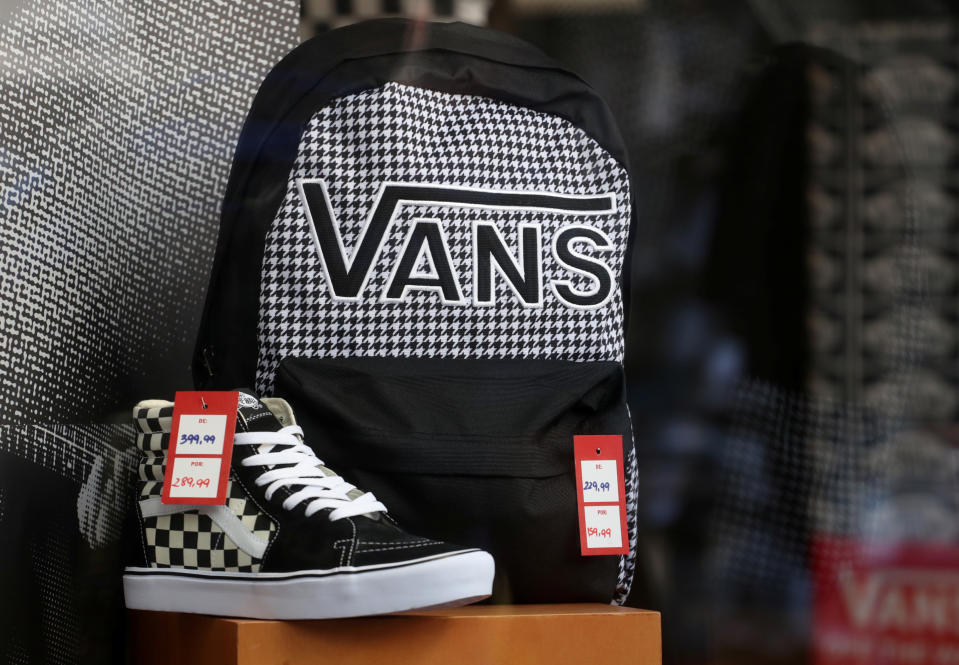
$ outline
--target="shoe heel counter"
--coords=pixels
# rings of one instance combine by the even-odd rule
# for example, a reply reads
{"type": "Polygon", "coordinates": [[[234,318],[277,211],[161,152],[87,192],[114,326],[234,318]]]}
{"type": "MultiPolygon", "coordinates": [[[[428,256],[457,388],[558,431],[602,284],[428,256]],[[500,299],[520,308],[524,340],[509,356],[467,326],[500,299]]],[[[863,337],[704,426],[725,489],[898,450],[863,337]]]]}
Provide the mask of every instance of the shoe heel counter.
{"type": "Polygon", "coordinates": [[[171,403],[169,406],[157,406],[135,409],[133,419],[136,432],[136,444],[140,454],[137,475],[137,488],[140,499],[160,495],[169,445],[169,438],[173,408],[171,403]]]}
{"type": "Polygon", "coordinates": [[[138,405],[133,411],[133,421],[135,432],[135,441],[138,453],[135,469],[134,490],[130,498],[124,530],[127,546],[127,565],[136,566],[149,566],[153,564],[147,554],[145,526],[139,508],[139,501],[161,496],[168,448],[173,406],[170,402],[157,407],[154,403],[149,406],[138,405]]]}
{"type": "Polygon", "coordinates": [[[131,494],[128,502],[123,525],[124,559],[125,565],[129,567],[146,567],[150,565],[147,560],[144,542],[145,532],[140,517],[139,508],[136,495],[131,494]]]}

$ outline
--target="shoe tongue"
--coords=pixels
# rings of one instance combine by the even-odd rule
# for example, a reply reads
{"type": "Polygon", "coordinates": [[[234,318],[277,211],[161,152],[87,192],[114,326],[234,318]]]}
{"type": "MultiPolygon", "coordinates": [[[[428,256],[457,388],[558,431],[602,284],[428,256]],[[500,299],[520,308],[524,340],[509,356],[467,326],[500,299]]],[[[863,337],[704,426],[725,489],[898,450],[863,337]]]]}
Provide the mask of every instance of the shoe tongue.
{"type": "MultiPolygon", "coordinates": [[[[272,411],[248,389],[237,389],[238,394],[238,415],[236,427],[238,432],[272,432],[279,431],[283,427],[272,411]]],[[[356,499],[365,493],[361,490],[353,487],[346,495],[351,499],[356,499]]],[[[318,464],[317,468],[325,475],[330,476],[339,475],[330,469],[318,464]]],[[[272,450],[275,446],[267,444],[259,447],[258,452],[264,453],[272,450]]],[[[374,514],[364,515],[375,520],[380,518],[374,514]]]]}
{"type": "Polygon", "coordinates": [[[239,396],[238,403],[237,431],[250,432],[274,432],[282,429],[282,425],[270,409],[257,398],[253,392],[247,389],[238,389],[239,396]]]}

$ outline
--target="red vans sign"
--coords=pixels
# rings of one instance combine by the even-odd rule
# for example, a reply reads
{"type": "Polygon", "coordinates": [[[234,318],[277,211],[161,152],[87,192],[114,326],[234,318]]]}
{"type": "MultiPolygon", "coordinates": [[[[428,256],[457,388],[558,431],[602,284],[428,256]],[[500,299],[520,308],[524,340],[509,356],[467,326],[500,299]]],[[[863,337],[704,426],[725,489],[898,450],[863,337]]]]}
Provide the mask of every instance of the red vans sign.
{"type": "Polygon", "coordinates": [[[881,545],[831,537],[819,537],[813,544],[813,568],[815,572],[814,636],[814,662],[818,665],[959,665],[959,545],[914,544],[881,545]]]}

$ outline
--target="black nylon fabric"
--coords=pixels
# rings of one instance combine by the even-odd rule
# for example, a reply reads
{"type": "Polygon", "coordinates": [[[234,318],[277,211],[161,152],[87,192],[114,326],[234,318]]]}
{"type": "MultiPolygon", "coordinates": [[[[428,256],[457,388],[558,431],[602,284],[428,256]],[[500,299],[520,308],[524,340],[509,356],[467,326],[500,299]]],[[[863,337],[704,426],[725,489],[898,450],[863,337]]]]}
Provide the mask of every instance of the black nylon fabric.
{"type": "Polygon", "coordinates": [[[288,55],[267,77],[254,101],[239,140],[223,206],[216,254],[192,368],[197,389],[228,389],[236,385],[253,385],[255,380],[259,294],[259,267],[262,263],[265,238],[283,196],[304,127],[314,112],[334,98],[377,87],[391,81],[457,94],[483,95],[565,118],[583,130],[623,165],[627,165],[626,151],[607,106],[586,83],[530,45],[504,34],[463,24],[434,24],[417,39],[411,38],[414,22],[401,19],[385,19],[347,27],[304,43],[288,55]]]}
{"type": "Polygon", "coordinates": [[[309,431],[320,440],[309,442],[332,462],[384,472],[544,478],[572,472],[571,441],[576,434],[628,433],[621,365],[610,362],[582,363],[560,360],[360,358],[325,359],[293,357],[282,362],[277,379],[277,391],[310,421],[309,431]]]}

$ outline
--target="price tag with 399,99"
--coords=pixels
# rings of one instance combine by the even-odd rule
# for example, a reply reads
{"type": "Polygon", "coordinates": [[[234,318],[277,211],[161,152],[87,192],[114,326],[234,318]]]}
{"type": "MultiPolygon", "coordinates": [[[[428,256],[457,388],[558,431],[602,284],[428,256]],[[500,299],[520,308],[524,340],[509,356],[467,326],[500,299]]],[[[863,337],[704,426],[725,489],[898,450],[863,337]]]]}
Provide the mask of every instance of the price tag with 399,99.
{"type": "Polygon", "coordinates": [[[238,393],[218,391],[181,391],[176,393],[168,454],[161,499],[163,504],[225,504],[237,413],[238,393]]]}

